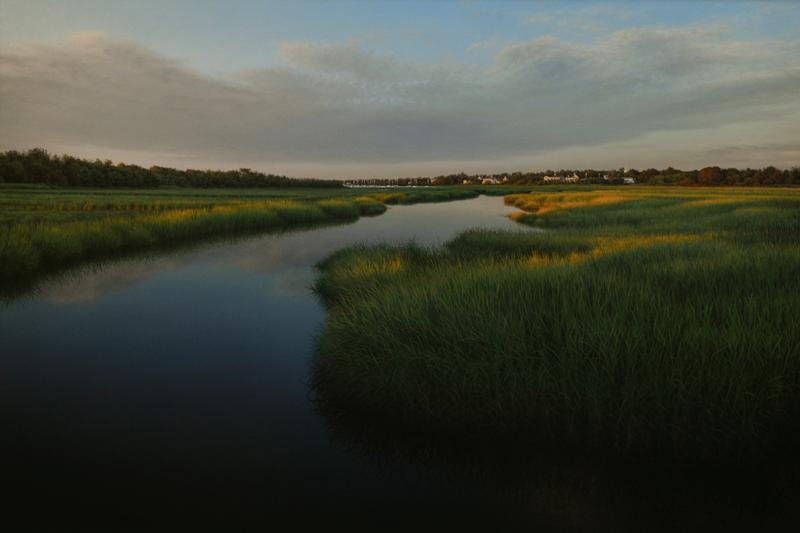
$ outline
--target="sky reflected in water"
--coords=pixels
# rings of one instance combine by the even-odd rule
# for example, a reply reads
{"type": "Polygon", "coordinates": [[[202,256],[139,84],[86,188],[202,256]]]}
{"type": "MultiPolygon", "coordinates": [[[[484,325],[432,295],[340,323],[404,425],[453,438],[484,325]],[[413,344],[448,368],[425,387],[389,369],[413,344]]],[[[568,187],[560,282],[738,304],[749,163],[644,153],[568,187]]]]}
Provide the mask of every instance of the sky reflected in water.
{"type": "Polygon", "coordinates": [[[476,488],[447,488],[405,465],[370,468],[354,454],[332,444],[324,423],[308,397],[307,372],[315,337],[324,320],[324,310],[309,289],[316,275],[313,265],[337,249],[356,243],[403,242],[413,239],[424,245],[438,245],[471,226],[521,229],[504,215],[512,211],[498,196],[463,201],[391,207],[385,214],[353,223],[274,235],[265,235],[81,268],[44,283],[35,293],[0,306],[0,413],[5,430],[3,455],[8,471],[17,472],[40,498],[42,487],[69,487],[73,477],[97,476],[99,482],[166,486],[196,479],[228,487],[245,484],[278,509],[308,504],[355,507],[374,501],[463,502],[466,492],[478,499],[476,488]]]}
{"type": "Polygon", "coordinates": [[[440,245],[469,227],[486,227],[519,230],[527,229],[504,216],[516,209],[504,205],[501,198],[482,196],[471,200],[443,203],[391,207],[384,215],[362,218],[353,223],[244,239],[231,243],[215,243],[193,250],[146,257],[78,269],[44,284],[37,292],[38,299],[65,304],[74,304],[94,301],[110,292],[126,290],[145,280],[163,275],[168,272],[180,272],[191,266],[202,268],[206,271],[237,271],[269,275],[270,288],[282,289],[298,295],[306,293],[314,278],[313,265],[333,252],[347,246],[360,243],[401,242],[412,240],[426,246],[440,245]]]}

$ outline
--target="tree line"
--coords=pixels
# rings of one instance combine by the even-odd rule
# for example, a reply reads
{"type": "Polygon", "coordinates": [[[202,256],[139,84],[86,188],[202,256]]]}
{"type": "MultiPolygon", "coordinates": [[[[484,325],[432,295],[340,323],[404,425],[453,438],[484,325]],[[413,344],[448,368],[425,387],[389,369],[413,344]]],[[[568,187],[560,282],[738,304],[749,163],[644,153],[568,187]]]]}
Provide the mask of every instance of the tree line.
{"type": "MultiPolygon", "coordinates": [[[[57,186],[122,187],[146,188],[163,186],[213,188],[304,187],[342,187],[343,181],[305,178],[301,179],[259,172],[244,168],[236,170],[183,170],[159,166],[144,168],[134,164],[114,163],[109,160],[88,160],[66,155],[52,155],[40,147],[25,151],[7,151],[0,154],[0,183],[44,184],[57,186]]],[[[569,169],[477,175],[462,173],[428,177],[382,179],[378,178],[347,180],[348,185],[375,186],[409,186],[478,184],[491,177],[499,183],[513,185],[534,185],[544,183],[544,176],[578,176],[581,183],[598,184],[622,184],[628,178],[640,184],[658,185],[749,186],[777,186],[800,185],[800,166],[782,170],[772,166],[756,169],[723,168],[714,166],[695,170],[682,170],[674,168],[637,170],[624,168],[607,170],[584,169],[580,170],[569,169]]]]}
{"type": "Polygon", "coordinates": [[[146,168],[133,164],[115,163],[109,160],[88,160],[66,155],[52,155],[40,147],[25,151],[7,151],[0,154],[0,183],[44,184],[59,186],[151,188],[164,186],[211,188],[308,187],[342,187],[342,182],[337,180],[301,179],[259,172],[244,168],[236,170],[186,170],[157,166],[146,168]]]}
{"type": "Polygon", "coordinates": [[[631,178],[638,184],[656,185],[707,186],[777,186],[800,185],[800,166],[782,170],[772,166],[756,169],[721,168],[715,166],[694,170],[682,170],[671,167],[663,169],[650,168],[645,170],[629,169],[598,170],[592,169],[577,170],[573,169],[549,170],[537,172],[518,172],[482,175],[469,175],[465,173],[437,176],[430,179],[431,185],[479,184],[483,179],[494,178],[499,183],[513,185],[534,185],[544,183],[544,176],[578,177],[581,183],[598,184],[625,184],[625,178],[631,178]]]}

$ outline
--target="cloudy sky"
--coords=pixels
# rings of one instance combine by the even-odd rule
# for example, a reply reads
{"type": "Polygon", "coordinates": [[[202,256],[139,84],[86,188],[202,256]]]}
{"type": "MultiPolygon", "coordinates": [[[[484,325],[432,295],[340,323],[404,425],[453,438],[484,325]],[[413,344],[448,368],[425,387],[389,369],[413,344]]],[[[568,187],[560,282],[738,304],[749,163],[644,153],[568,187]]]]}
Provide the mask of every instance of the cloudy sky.
{"type": "Polygon", "coordinates": [[[200,168],[249,167],[288,175],[328,177],[411,176],[446,173],[602,167],[800,166],[800,2],[641,2],[637,3],[457,2],[323,2],[87,1],[0,0],[0,150],[42,146],[54,152],[140,163],[200,168]]]}

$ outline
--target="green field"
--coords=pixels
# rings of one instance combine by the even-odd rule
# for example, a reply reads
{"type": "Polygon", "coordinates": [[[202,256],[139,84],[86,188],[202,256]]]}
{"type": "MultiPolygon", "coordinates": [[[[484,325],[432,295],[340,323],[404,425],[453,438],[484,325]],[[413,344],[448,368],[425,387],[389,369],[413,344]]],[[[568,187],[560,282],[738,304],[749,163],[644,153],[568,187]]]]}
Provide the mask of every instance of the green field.
{"type": "Polygon", "coordinates": [[[509,195],[505,201],[522,209],[513,218],[545,232],[467,231],[437,250],[414,245],[359,247],[339,251],[320,264],[321,276],[316,287],[329,312],[320,338],[311,378],[321,406],[330,412],[382,421],[404,432],[502,439],[642,458],[674,461],[684,464],[757,462],[790,455],[800,436],[800,191],[794,189],[608,188],[509,195]]]}
{"type": "Polygon", "coordinates": [[[0,284],[11,285],[50,269],[110,254],[209,237],[236,235],[245,232],[272,230],[307,224],[324,223],[355,219],[363,215],[375,215],[384,212],[387,204],[431,202],[473,197],[478,194],[470,188],[434,188],[397,190],[328,188],[196,189],[87,189],[5,185],[0,188],[0,284]]]}

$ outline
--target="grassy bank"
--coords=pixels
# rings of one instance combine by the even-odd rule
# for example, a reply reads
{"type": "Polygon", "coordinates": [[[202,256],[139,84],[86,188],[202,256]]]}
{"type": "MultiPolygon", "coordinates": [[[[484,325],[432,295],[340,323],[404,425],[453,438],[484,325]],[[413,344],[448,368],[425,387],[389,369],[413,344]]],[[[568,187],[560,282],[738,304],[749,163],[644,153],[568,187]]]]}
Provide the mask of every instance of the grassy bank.
{"type": "Polygon", "coordinates": [[[322,263],[317,289],[330,310],[311,377],[321,402],[345,413],[372,416],[415,431],[521,438],[539,443],[685,462],[759,461],[791,450],[800,433],[800,191],[764,190],[606,188],[602,190],[513,195],[505,201],[521,208],[516,220],[549,230],[543,233],[472,230],[434,251],[416,246],[353,248],[338,252],[322,263]]]}
{"type": "Polygon", "coordinates": [[[364,215],[376,215],[385,211],[388,204],[440,201],[473,197],[478,194],[471,189],[413,189],[394,191],[371,189],[230,189],[226,190],[186,189],[129,190],[61,189],[3,186],[0,196],[0,283],[9,284],[46,269],[115,252],[139,249],[193,239],[343,220],[352,220],[364,215]]]}

